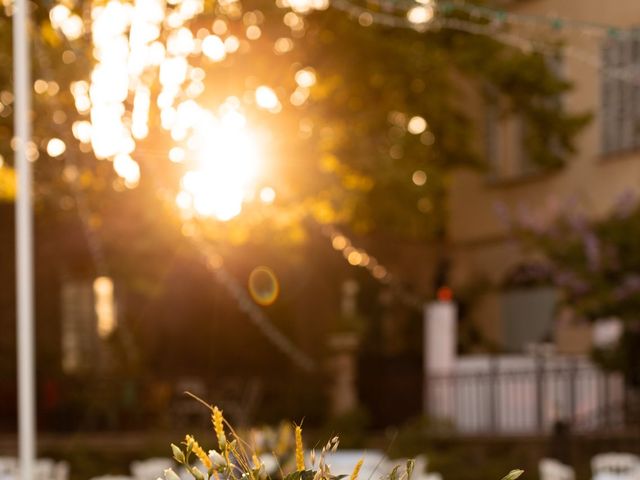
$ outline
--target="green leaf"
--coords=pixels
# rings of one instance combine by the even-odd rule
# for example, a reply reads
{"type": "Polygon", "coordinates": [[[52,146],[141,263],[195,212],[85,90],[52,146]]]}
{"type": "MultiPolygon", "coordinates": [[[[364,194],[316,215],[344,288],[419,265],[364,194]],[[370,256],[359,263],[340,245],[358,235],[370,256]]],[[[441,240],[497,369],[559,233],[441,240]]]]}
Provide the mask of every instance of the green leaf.
{"type": "Polygon", "coordinates": [[[400,468],[400,466],[398,465],[396,466],[395,466],[388,476],[389,480],[398,480],[399,478],[398,472],[400,468]]]}
{"type": "Polygon", "coordinates": [[[406,464],[406,470],[407,478],[410,479],[411,479],[414,470],[415,464],[415,460],[413,459],[409,459],[406,464]]]}
{"type": "Polygon", "coordinates": [[[185,458],[184,454],[179,447],[172,443],[171,447],[173,454],[174,459],[179,463],[182,464],[185,462],[185,458]]]}
{"type": "Polygon", "coordinates": [[[521,476],[524,472],[524,470],[515,469],[511,471],[500,480],[515,480],[521,476]]]}
{"type": "Polygon", "coordinates": [[[303,471],[297,471],[289,474],[284,477],[283,480],[311,480],[315,477],[316,471],[314,470],[305,470],[303,471]]]}

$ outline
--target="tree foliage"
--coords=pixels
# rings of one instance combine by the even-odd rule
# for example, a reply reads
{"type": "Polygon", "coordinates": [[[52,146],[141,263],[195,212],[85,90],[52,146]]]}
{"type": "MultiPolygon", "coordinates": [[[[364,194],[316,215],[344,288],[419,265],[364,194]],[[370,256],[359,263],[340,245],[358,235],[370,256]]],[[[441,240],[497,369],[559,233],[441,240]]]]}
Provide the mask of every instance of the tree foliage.
{"type": "MultiPolygon", "coordinates": [[[[557,98],[571,86],[554,74],[546,57],[505,46],[495,39],[452,30],[414,31],[376,26],[362,27],[342,12],[330,9],[301,17],[305,29],[292,31],[282,23],[287,11],[265,3],[248,0],[231,10],[212,5],[190,25],[194,33],[219,17],[228,22],[230,33],[244,37],[243,12],[260,12],[262,35],[257,41],[245,42],[239,53],[216,65],[203,59],[198,64],[207,71],[205,103],[214,107],[230,94],[246,100],[246,90],[261,84],[273,85],[281,97],[286,98],[296,85],[292,78],[299,67],[312,66],[319,77],[309,102],[299,108],[284,102],[284,110],[277,116],[246,107],[255,124],[269,126],[269,180],[278,188],[279,200],[274,208],[266,210],[254,205],[235,221],[215,226],[218,239],[235,239],[233,243],[259,239],[261,230],[282,229],[298,241],[305,236],[303,221],[310,215],[321,223],[343,223],[360,232],[382,229],[413,238],[428,239],[445,237],[447,175],[452,169],[461,167],[486,168],[477,112],[469,111],[468,96],[480,96],[489,89],[506,100],[506,110],[520,114],[526,119],[525,146],[533,161],[543,168],[559,168],[573,148],[573,139],[589,116],[566,114],[557,98]],[[288,54],[275,55],[273,45],[278,38],[294,36],[294,50],[288,54]],[[428,129],[417,136],[407,132],[407,122],[416,115],[427,119],[428,129]],[[414,185],[411,175],[418,170],[426,172],[426,185],[414,185]]],[[[87,78],[92,64],[89,36],[71,44],[52,30],[47,17],[50,4],[42,1],[35,10],[34,79],[56,80],[60,90],[56,95],[35,95],[35,142],[41,151],[37,170],[41,198],[65,198],[70,205],[69,178],[79,175],[86,190],[125,190],[106,162],[98,162],[70,136],[71,124],[77,119],[69,89],[70,82],[87,78]],[[48,159],[44,149],[47,139],[55,135],[66,140],[70,162],[48,159]],[[75,60],[68,63],[61,61],[64,53],[71,51],[75,60]]],[[[144,182],[149,182],[168,195],[175,191],[178,169],[165,160],[172,141],[159,130],[159,112],[151,110],[152,135],[133,155],[142,162],[144,182]]],[[[10,136],[9,115],[5,114],[0,134],[10,136]]],[[[485,103],[494,102],[496,97],[484,97],[485,103]]],[[[8,64],[8,48],[2,48],[8,64]]],[[[4,157],[11,156],[5,145],[4,157]]],[[[9,17],[0,18],[8,26],[9,17]]]]}

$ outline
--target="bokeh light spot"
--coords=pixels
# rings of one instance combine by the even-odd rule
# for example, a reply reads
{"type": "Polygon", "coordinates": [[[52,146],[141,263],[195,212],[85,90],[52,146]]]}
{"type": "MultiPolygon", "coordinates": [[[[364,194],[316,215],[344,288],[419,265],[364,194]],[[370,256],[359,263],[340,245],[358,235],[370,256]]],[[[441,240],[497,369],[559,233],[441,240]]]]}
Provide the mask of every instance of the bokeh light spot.
{"type": "Polygon", "coordinates": [[[407,18],[411,23],[416,24],[424,24],[432,20],[434,13],[433,7],[429,6],[417,6],[410,9],[407,13],[407,18]]]}
{"type": "Polygon", "coordinates": [[[250,273],[248,285],[249,292],[254,301],[259,304],[265,306],[273,304],[277,298],[280,290],[279,283],[275,274],[270,268],[263,266],[258,266],[250,273]]]}
{"type": "Polygon", "coordinates": [[[372,273],[375,278],[380,280],[384,279],[387,275],[387,271],[384,267],[380,265],[376,265],[373,269],[372,273]]]}
{"type": "Polygon", "coordinates": [[[258,87],[255,92],[256,102],[259,107],[268,110],[272,110],[278,107],[279,103],[278,97],[272,89],[268,87],[263,85],[258,87]]]}
{"type": "Polygon", "coordinates": [[[409,121],[407,127],[408,130],[411,134],[418,135],[422,133],[426,130],[427,126],[427,122],[423,117],[419,116],[413,116],[409,121]]]}
{"type": "Polygon", "coordinates": [[[316,82],[316,74],[314,69],[310,67],[307,67],[296,72],[295,76],[295,80],[297,84],[301,87],[305,88],[309,88],[313,86],[316,82]]]}
{"type": "Polygon", "coordinates": [[[256,40],[260,37],[262,33],[260,28],[256,25],[251,25],[247,27],[246,32],[246,37],[250,40],[256,40]]]}
{"type": "Polygon", "coordinates": [[[53,138],[48,141],[47,147],[47,152],[49,156],[53,157],[57,157],[61,155],[65,152],[66,148],[65,142],[58,138],[53,138]]]}
{"type": "Polygon", "coordinates": [[[359,251],[355,250],[351,252],[350,252],[347,258],[348,263],[349,263],[353,266],[359,265],[362,260],[362,255],[359,251]]]}
{"type": "Polygon", "coordinates": [[[332,244],[333,248],[337,250],[341,250],[345,249],[348,245],[349,243],[347,239],[344,236],[340,235],[336,235],[332,240],[332,244]]]}
{"type": "Polygon", "coordinates": [[[432,208],[432,203],[429,198],[425,197],[418,199],[417,206],[418,210],[423,213],[427,213],[431,212],[432,208]]]}
{"type": "Polygon", "coordinates": [[[208,35],[202,42],[202,53],[210,59],[215,62],[222,61],[226,56],[226,51],[224,42],[216,35],[208,35]]]}
{"type": "Polygon", "coordinates": [[[413,183],[417,186],[424,186],[427,180],[427,176],[425,172],[421,170],[418,170],[413,173],[412,178],[413,183]]]}
{"type": "Polygon", "coordinates": [[[261,189],[260,194],[260,199],[263,203],[268,204],[270,204],[274,202],[276,195],[276,193],[274,189],[270,187],[265,187],[261,189]]]}

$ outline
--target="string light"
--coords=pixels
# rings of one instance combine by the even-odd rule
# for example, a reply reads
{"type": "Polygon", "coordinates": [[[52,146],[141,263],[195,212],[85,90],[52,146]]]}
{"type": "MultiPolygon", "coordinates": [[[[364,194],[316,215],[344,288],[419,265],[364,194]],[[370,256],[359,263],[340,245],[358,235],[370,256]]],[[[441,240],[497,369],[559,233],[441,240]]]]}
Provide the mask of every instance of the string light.
{"type": "Polygon", "coordinates": [[[261,308],[255,303],[242,284],[225,269],[223,259],[215,249],[200,236],[198,228],[194,226],[189,237],[193,244],[202,255],[209,270],[220,284],[225,288],[236,301],[241,311],[245,312],[257,328],[268,338],[270,342],[291,359],[293,363],[303,370],[310,372],[315,371],[317,367],[313,359],[300,349],[283,334],[271,321],[261,308]]]}
{"type": "MultiPolygon", "coordinates": [[[[635,28],[624,28],[592,22],[587,22],[559,16],[543,15],[520,13],[502,9],[493,8],[462,0],[441,0],[436,3],[431,0],[367,0],[367,4],[375,6],[380,12],[397,12],[399,16],[404,16],[413,8],[423,6],[437,7],[438,14],[449,15],[455,11],[466,12],[471,18],[487,20],[497,24],[515,24],[523,26],[537,26],[546,28],[553,31],[575,31],[583,35],[600,38],[640,38],[640,31],[635,28]]],[[[339,2],[332,0],[332,7],[340,8],[339,2]]]]}
{"type": "Polygon", "coordinates": [[[628,38],[632,37],[636,38],[640,37],[640,32],[634,28],[629,29],[621,28],[590,22],[586,22],[562,17],[543,15],[525,14],[498,9],[477,5],[461,0],[443,2],[438,6],[446,12],[457,10],[463,11],[470,14],[472,17],[483,18],[494,21],[524,25],[536,25],[543,26],[556,31],[565,30],[575,30],[582,34],[603,38],[607,37],[614,38],[628,38]]]}
{"type": "MultiPolygon", "coordinates": [[[[332,7],[343,12],[356,21],[364,14],[371,15],[372,23],[391,28],[399,28],[417,30],[422,32],[443,29],[455,30],[472,34],[490,37],[504,44],[518,49],[524,52],[537,52],[543,55],[555,58],[559,51],[565,56],[576,60],[597,70],[606,77],[635,85],[640,85],[640,77],[635,66],[624,66],[617,68],[611,68],[604,65],[601,57],[570,45],[564,45],[560,48],[553,47],[546,42],[537,41],[509,31],[505,31],[504,27],[508,24],[506,20],[514,17],[502,15],[498,10],[490,23],[479,23],[450,17],[436,16],[427,24],[416,25],[408,21],[405,16],[400,16],[385,12],[392,11],[398,6],[394,3],[389,7],[382,7],[383,11],[374,11],[356,4],[348,0],[332,0],[332,7]]],[[[640,36],[640,32],[633,29],[620,29],[602,25],[594,27],[592,23],[582,25],[578,22],[566,22],[573,28],[599,39],[606,37],[615,39],[622,38],[636,38],[640,36]]],[[[454,6],[446,2],[443,5],[439,4],[440,11],[447,11],[446,5],[454,6]]],[[[561,19],[556,18],[552,23],[562,23],[561,19]]],[[[391,5],[378,2],[372,4],[383,5],[391,5]]],[[[406,9],[401,11],[406,15],[406,9]]],[[[527,23],[521,20],[522,25],[527,23]]],[[[397,5],[408,5],[405,3],[397,5]]]]}
{"type": "Polygon", "coordinates": [[[408,21],[413,24],[418,25],[425,24],[432,20],[434,13],[433,7],[429,6],[421,6],[414,6],[408,10],[406,16],[408,21]]]}
{"type": "Polygon", "coordinates": [[[400,301],[411,308],[417,309],[421,309],[424,302],[422,298],[406,290],[397,277],[390,273],[389,269],[380,263],[377,258],[366,251],[365,249],[355,246],[351,240],[341,231],[336,227],[332,225],[321,225],[320,230],[321,234],[327,238],[335,250],[341,252],[346,262],[355,267],[365,268],[374,279],[391,290],[400,301]]]}

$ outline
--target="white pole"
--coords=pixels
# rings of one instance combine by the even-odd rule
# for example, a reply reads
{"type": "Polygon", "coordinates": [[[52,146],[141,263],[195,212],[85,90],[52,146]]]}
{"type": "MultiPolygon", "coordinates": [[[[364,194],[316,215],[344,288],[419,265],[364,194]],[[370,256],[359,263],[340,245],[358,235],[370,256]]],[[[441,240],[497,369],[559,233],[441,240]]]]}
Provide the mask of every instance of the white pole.
{"type": "Polygon", "coordinates": [[[18,183],[17,188],[15,212],[16,232],[16,277],[17,299],[17,354],[18,376],[18,410],[20,475],[22,480],[33,480],[35,454],[35,387],[34,342],[33,287],[33,245],[32,190],[31,168],[27,156],[27,144],[31,140],[30,121],[31,99],[30,62],[28,32],[28,20],[29,16],[27,0],[15,0],[13,19],[13,68],[15,105],[14,122],[14,134],[16,138],[15,165],[18,183]]]}

